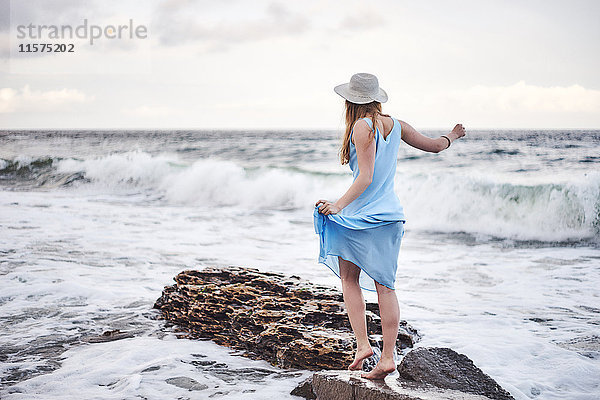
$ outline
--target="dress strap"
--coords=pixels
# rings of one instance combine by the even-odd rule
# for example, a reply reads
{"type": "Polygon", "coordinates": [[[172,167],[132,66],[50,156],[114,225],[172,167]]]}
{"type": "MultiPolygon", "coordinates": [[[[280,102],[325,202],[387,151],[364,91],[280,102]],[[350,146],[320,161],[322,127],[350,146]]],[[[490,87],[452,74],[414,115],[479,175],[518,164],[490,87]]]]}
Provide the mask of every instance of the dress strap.
{"type": "MultiPolygon", "coordinates": [[[[364,118],[359,118],[366,121],[371,131],[373,131],[373,127],[371,119],[368,117],[362,117],[364,118]]],[[[353,144],[352,142],[352,138],[353,134],[354,126],[358,120],[356,121],[355,121],[352,127],[350,135],[350,143],[353,144]]]]}
{"type": "Polygon", "coordinates": [[[366,121],[372,131],[373,129],[373,127],[371,119],[368,117],[362,117],[364,118],[360,118],[366,121]]]}

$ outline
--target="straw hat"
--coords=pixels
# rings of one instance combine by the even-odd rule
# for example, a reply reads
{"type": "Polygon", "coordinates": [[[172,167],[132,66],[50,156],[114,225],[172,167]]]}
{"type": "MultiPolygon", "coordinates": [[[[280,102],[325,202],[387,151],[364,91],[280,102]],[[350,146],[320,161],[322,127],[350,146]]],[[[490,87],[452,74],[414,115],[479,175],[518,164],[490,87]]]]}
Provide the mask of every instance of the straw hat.
{"type": "Polygon", "coordinates": [[[334,91],[343,98],[353,103],[360,104],[365,104],[374,101],[385,103],[388,99],[387,93],[379,87],[377,76],[367,73],[357,73],[352,76],[349,83],[342,84],[334,87],[334,91]]]}

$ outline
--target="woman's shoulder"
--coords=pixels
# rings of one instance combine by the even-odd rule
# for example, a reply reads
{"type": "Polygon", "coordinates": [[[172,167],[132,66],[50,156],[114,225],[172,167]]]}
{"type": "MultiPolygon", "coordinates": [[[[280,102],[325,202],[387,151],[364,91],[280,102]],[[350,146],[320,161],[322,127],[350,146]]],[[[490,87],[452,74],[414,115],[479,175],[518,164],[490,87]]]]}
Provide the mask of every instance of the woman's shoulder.
{"type": "MultiPolygon", "coordinates": [[[[377,121],[381,121],[384,125],[386,128],[390,128],[394,125],[395,121],[399,121],[391,115],[387,114],[383,114],[376,117],[377,121]]],[[[368,122],[369,126],[372,126],[372,119],[369,117],[364,117],[368,122]]]]}
{"type": "Polygon", "coordinates": [[[397,127],[396,124],[398,123],[396,119],[392,116],[387,114],[382,114],[384,115],[380,115],[377,119],[377,123],[378,127],[382,133],[386,135],[390,133],[391,131],[397,127]]]}
{"type": "Polygon", "coordinates": [[[353,138],[358,135],[367,138],[372,130],[372,122],[369,117],[364,117],[356,120],[353,124],[350,136],[350,142],[355,145],[353,138]]]}
{"type": "MultiPolygon", "coordinates": [[[[357,134],[367,137],[373,130],[373,125],[371,117],[363,117],[356,120],[353,124],[350,136],[350,142],[354,144],[353,138],[355,131],[360,132],[357,134]]],[[[392,129],[396,129],[399,125],[398,121],[390,115],[386,114],[384,115],[380,115],[377,119],[377,127],[380,131],[385,132],[391,132],[392,129]]]]}
{"type": "Polygon", "coordinates": [[[370,130],[372,126],[372,122],[370,118],[368,117],[362,117],[354,121],[353,126],[353,131],[354,129],[361,130],[370,130]]]}
{"type": "Polygon", "coordinates": [[[380,117],[384,125],[385,131],[388,132],[392,130],[396,122],[396,120],[393,116],[389,115],[385,114],[387,115],[383,115],[380,117]]]}
{"type": "MultiPolygon", "coordinates": [[[[353,124],[353,129],[355,128],[359,129],[363,128],[370,131],[373,127],[373,122],[370,117],[366,116],[367,117],[358,118],[353,124]]],[[[394,124],[395,119],[391,116],[386,114],[387,115],[380,115],[377,120],[379,126],[379,121],[383,123],[385,128],[391,128],[394,124]]],[[[388,130],[390,129],[385,129],[388,130]]]]}

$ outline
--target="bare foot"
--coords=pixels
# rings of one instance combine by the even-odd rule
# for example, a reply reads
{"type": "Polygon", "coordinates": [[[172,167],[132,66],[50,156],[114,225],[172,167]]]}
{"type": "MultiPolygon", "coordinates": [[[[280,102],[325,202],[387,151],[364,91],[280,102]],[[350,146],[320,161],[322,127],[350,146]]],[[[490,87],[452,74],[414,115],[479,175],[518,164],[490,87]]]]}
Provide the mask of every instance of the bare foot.
{"type": "Polygon", "coordinates": [[[357,349],[357,350],[354,361],[348,366],[348,370],[362,370],[363,365],[363,361],[367,358],[371,357],[373,355],[373,351],[371,347],[370,346],[361,349],[357,349]]]}
{"type": "Polygon", "coordinates": [[[393,372],[396,368],[395,362],[391,359],[380,359],[380,360],[373,370],[367,373],[361,374],[361,377],[374,380],[383,379],[389,374],[393,372]]]}

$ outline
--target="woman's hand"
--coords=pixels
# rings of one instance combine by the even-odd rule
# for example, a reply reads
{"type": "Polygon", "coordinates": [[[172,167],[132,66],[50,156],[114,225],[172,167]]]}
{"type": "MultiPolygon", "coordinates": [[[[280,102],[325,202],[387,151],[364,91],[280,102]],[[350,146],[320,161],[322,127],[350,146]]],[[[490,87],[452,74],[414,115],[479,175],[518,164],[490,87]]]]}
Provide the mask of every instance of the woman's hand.
{"type": "Polygon", "coordinates": [[[456,124],[455,126],[449,135],[453,141],[466,135],[465,129],[462,124],[456,124]]]}
{"type": "Polygon", "coordinates": [[[340,213],[341,209],[333,203],[326,200],[319,200],[315,205],[315,206],[319,206],[319,212],[325,215],[331,214],[335,214],[340,213]],[[318,205],[321,204],[321,206],[318,205]]]}
{"type": "Polygon", "coordinates": [[[452,142],[461,137],[465,136],[465,130],[462,124],[457,124],[450,133],[441,137],[434,139],[420,133],[409,124],[403,121],[399,120],[401,125],[402,139],[404,141],[410,145],[418,149],[429,152],[438,153],[448,148],[452,142]]]}

